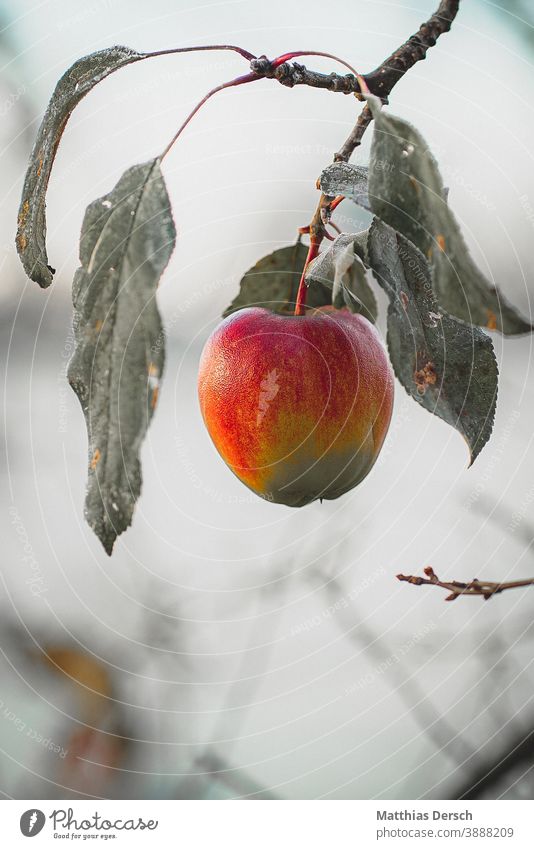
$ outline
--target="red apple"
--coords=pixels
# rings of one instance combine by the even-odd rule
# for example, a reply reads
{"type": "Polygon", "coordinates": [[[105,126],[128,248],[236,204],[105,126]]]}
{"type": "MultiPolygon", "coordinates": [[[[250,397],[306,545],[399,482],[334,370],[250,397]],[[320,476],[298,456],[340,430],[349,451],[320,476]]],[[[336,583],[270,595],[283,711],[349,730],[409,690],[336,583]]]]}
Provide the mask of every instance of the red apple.
{"type": "Polygon", "coordinates": [[[230,468],[243,483],[263,498],[298,508],[317,499],[334,499],[356,486],[370,471],[380,451],[390,422],[393,400],[393,374],[377,331],[364,317],[330,307],[308,311],[304,316],[283,316],[262,308],[250,307],[232,314],[217,327],[208,340],[202,354],[199,373],[199,398],[204,421],[217,450],[230,468]]]}

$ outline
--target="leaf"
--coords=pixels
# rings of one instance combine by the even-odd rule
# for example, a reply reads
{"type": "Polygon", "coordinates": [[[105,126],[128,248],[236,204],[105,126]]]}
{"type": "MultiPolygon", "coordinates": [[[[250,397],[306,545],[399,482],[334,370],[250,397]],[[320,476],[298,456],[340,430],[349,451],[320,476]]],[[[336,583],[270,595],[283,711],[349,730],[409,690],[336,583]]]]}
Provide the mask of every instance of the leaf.
{"type": "Polygon", "coordinates": [[[378,310],[376,299],[366,278],[365,267],[359,255],[362,250],[363,239],[367,234],[342,234],[335,239],[328,249],[324,251],[309,265],[306,276],[310,293],[319,283],[332,288],[332,304],[338,308],[347,307],[353,312],[362,314],[372,322],[376,321],[378,310]]]}
{"type": "Polygon", "coordinates": [[[387,342],[393,367],[397,377],[409,394],[426,409],[457,429],[464,437],[470,449],[472,463],[490,437],[493,425],[497,397],[498,369],[490,337],[480,329],[461,322],[446,313],[438,304],[432,291],[429,266],[424,256],[411,242],[376,218],[369,231],[368,248],[369,262],[377,280],[389,297],[387,342]]]}
{"type": "Polygon", "coordinates": [[[88,206],[83,223],[80,244],[80,267],[75,274],[73,291],[76,349],[68,370],[69,380],[80,401],[86,420],[89,448],[89,469],[85,511],[86,519],[110,555],[116,537],[131,524],[134,507],[141,490],[140,448],[156,405],[159,385],[164,363],[163,332],[155,295],[158,282],[171,256],[175,243],[175,231],[169,200],[158,161],[153,160],[126,170],[111,192],[88,206]]]}
{"type": "Polygon", "coordinates": [[[419,132],[406,121],[379,108],[374,97],[368,101],[375,120],[375,127],[371,150],[369,177],[369,191],[371,210],[380,218],[415,244],[430,261],[433,287],[439,303],[451,314],[471,324],[475,324],[507,334],[525,333],[533,329],[488,281],[472,260],[458,224],[447,202],[447,195],[436,162],[419,132]]]}
{"type": "Polygon", "coordinates": [[[335,162],[323,170],[319,180],[321,191],[326,195],[333,197],[340,195],[351,199],[367,210],[371,209],[368,193],[369,170],[362,166],[355,166],[342,162],[335,162]]]}
{"type": "MultiPolygon", "coordinates": [[[[242,308],[252,306],[263,307],[281,314],[293,314],[300,279],[308,251],[304,245],[299,242],[291,246],[279,249],[259,260],[243,277],[240,284],[240,291],[222,315],[225,317],[242,308]]],[[[320,307],[331,303],[331,294],[325,286],[320,284],[308,291],[307,306],[320,307]]]]}
{"type": "Polygon", "coordinates": [[[144,55],[122,46],[115,46],[81,58],[70,67],[58,82],[52,96],[39,129],[26,173],[19,212],[16,242],[18,252],[27,275],[44,289],[52,283],[55,271],[48,263],[46,244],[46,193],[51,172],[59,143],[67,122],[77,104],[101,81],[115,71],[131,63],[144,59],[144,55]]]}

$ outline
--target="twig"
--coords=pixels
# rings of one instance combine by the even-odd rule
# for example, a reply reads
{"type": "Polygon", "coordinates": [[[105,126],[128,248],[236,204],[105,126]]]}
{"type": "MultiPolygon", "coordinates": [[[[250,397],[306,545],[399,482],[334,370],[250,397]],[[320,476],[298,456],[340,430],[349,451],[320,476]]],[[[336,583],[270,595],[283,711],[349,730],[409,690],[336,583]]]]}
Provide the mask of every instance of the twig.
{"type": "MultiPolygon", "coordinates": [[[[441,0],[438,10],[405,42],[378,67],[373,71],[363,76],[370,92],[378,96],[385,102],[396,83],[415,63],[424,59],[429,48],[434,46],[439,36],[449,30],[458,10],[460,0],[441,0]]],[[[299,55],[322,55],[338,59],[328,54],[299,52],[284,55],[272,61],[265,56],[252,59],[250,65],[251,70],[258,76],[277,80],[283,85],[290,87],[303,85],[346,93],[362,94],[358,76],[353,73],[342,75],[335,73],[325,74],[309,70],[305,66],[295,62],[291,64],[283,59],[299,55]]]]}
{"type": "MultiPolygon", "coordinates": [[[[460,0],[441,0],[438,9],[420,28],[376,69],[360,78],[350,74],[343,77],[333,74],[327,77],[315,73],[308,79],[302,66],[289,66],[281,65],[275,68],[267,69],[266,75],[270,75],[286,85],[292,85],[304,83],[337,91],[347,91],[349,84],[357,97],[361,94],[361,80],[366,86],[370,93],[379,96],[384,103],[388,103],[388,97],[395,85],[410,68],[425,57],[429,48],[435,44],[440,35],[450,30],[451,25],[458,11],[460,0]]],[[[369,108],[365,105],[353,129],[340,149],[334,156],[334,161],[348,161],[356,148],[361,144],[362,137],[373,119],[369,108]]],[[[332,198],[322,194],[309,227],[309,232],[316,244],[318,249],[327,234],[326,227],[330,219],[332,198]]],[[[255,70],[265,57],[251,61],[251,68],[255,70]]],[[[305,306],[305,291],[301,302],[305,306]]]]}
{"type": "Polygon", "coordinates": [[[456,581],[441,581],[430,566],[424,568],[425,578],[418,576],[400,574],[396,576],[399,580],[415,585],[428,585],[437,586],[448,591],[449,594],[444,601],[452,601],[462,595],[481,596],[486,600],[497,594],[506,590],[530,586],[534,586],[534,578],[507,582],[496,582],[480,580],[476,578],[468,583],[456,581]]]}
{"type": "MultiPolygon", "coordinates": [[[[372,72],[362,76],[370,92],[378,96],[386,103],[393,88],[406,72],[418,62],[424,59],[429,48],[434,45],[441,34],[449,31],[458,11],[460,0],[441,0],[438,9],[414,34],[372,72]]],[[[372,118],[367,105],[360,115],[355,126],[341,148],[335,155],[335,161],[348,161],[355,148],[361,144],[362,137],[372,118]]]]}
{"type": "MultiPolygon", "coordinates": [[[[449,31],[459,8],[459,0],[441,0],[438,9],[416,32],[373,71],[362,76],[371,94],[377,95],[385,104],[393,88],[406,72],[418,62],[424,59],[429,48],[434,46],[440,35],[449,31]]],[[[250,69],[258,77],[273,79],[288,87],[303,85],[349,94],[361,95],[361,88],[358,76],[352,73],[341,75],[336,73],[324,74],[310,70],[298,63],[279,62],[280,58],[271,61],[265,55],[251,60],[250,69]]],[[[366,128],[372,120],[369,110],[365,107],[354,128],[340,150],[335,156],[335,160],[348,161],[353,151],[360,143],[366,128]]]]}
{"type": "Polygon", "coordinates": [[[372,114],[367,103],[359,116],[357,121],[353,129],[343,145],[334,157],[334,161],[342,161],[347,162],[352,154],[355,148],[361,144],[362,138],[367,128],[372,120],[372,114]]]}
{"type": "Polygon", "coordinates": [[[360,94],[360,85],[355,74],[351,73],[343,75],[333,72],[329,74],[320,73],[309,69],[299,63],[294,62],[290,64],[286,62],[277,65],[275,60],[269,60],[266,56],[262,56],[250,61],[250,69],[258,78],[275,79],[283,85],[291,88],[298,85],[303,85],[346,94],[360,94]]]}
{"type": "MultiPolygon", "coordinates": [[[[295,51],[270,60],[266,56],[254,57],[249,51],[230,45],[219,45],[201,48],[183,48],[153,53],[146,56],[156,56],[201,49],[216,49],[233,50],[250,60],[250,73],[219,85],[210,91],[195,107],[159,156],[160,161],[167,155],[184,129],[207,100],[220,91],[264,78],[277,80],[285,86],[305,85],[353,95],[363,100],[362,93],[374,94],[387,104],[390,92],[402,76],[415,64],[426,57],[427,50],[435,44],[439,36],[449,30],[458,10],[460,0],[441,0],[437,11],[405,42],[377,68],[368,74],[360,76],[351,66],[331,54],[314,51],[295,51]],[[313,71],[298,63],[285,61],[299,55],[312,55],[323,56],[339,61],[352,72],[344,75],[335,73],[325,74],[313,71]]],[[[307,288],[305,277],[308,264],[318,253],[323,239],[330,238],[327,228],[334,206],[339,201],[322,193],[317,208],[309,227],[300,229],[299,233],[308,232],[310,236],[310,247],[299,286],[295,314],[300,316],[305,312],[307,288]]],[[[348,161],[355,148],[360,144],[363,136],[372,119],[370,109],[365,105],[353,129],[341,148],[334,156],[334,161],[348,161]]]]}
{"type": "Polygon", "coordinates": [[[439,36],[450,30],[453,21],[458,11],[460,0],[441,0],[438,9],[429,19],[420,26],[419,30],[404,43],[376,69],[365,76],[365,80],[371,92],[383,98],[388,96],[400,78],[417,62],[424,59],[429,48],[434,46],[439,36]]]}
{"type": "MultiPolygon", "coordinates": [[[[144,54],[142,58],[150,58],[177,53],[205,50],[228,50],[236,52],[250,61],[250,73],[215,87],[200,101],[175,134],[160,156],[160,161],[166,156],[184,129],[203,104],[216,93],[224,89],[265,78],[278,80],[284,86],[306,85],[346,94],[354,94],[361,100],[362,89],[378,96],[386,103],[389,94],[396,83],[415,63],[425,58],[427,50],[434,45],[441,34],[448,31],[458,10],[460,0],[441,0],[438,10],[403,44],[376,69],[367,75],[360,76],[343,60],[330,54],[317,51],[295,51],[271,60],[264,56],[256,57],[245,49],[232,45],[212,45],[171,49],[144,54]],[[313,71],[296,62],[290,63],[283,60],[302,55],[313,55],[327,57],[339,62],[352,71],[343,75],[335,73],[325,74],[313,71]]],[[[347,161],[354,150],[361,142],[361,138],[372,119],[369,109],[365,106],[353,130],[334,159],[347,161]]],[[[310,227],[310,235],[318,236],[317,249],[327,235],[326,226],[330,217],[328,202],[320,204],[310,227]]]]}

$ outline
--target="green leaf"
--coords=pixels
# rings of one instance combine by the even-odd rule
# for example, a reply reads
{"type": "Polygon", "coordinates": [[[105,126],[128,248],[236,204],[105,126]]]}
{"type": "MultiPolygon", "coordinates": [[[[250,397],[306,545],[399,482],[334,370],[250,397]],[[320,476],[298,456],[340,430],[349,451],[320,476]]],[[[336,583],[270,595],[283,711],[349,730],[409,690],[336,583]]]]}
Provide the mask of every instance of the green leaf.
{"type": "MultiPolygon", "coordinates": [[[[300,279],[308,251],[304,245],[299,242],[291,246],[279,249],[259,260],[242,278],[239,293],[222,315],[226,316],[240,309],[251,306],[263,307],[280,314],[293,314],[300,279]]],[[[308,291],[307,305],[316,308],[331,303],[331,294],[327,287],[320,284],[308,291]]]]}
{"type": "Polygon", "coordinates": [[[371,152],[369,175],[369,191],[371,210],[380,218],[415,244],[430,262],[433,288],[439,302],[449,313],[469,323],[501,331],[506,334],[518,334],[532,331],[532,325],[522,318],[480,271],[472,260],[458,224],[447,203],[446,192],[436,162],[419,132],[406,121],[381,109],[374,98],[369,98],[369,105],[373,112],[375,123],[371,152]]]}
{"type": "Polygon", "coordinates": [[[497,397],[498,369],[490,337],[480,329],[461,322],[446,313],[438,304],[432,290],[429,265],[422,253],[407,239],[376,218],[369,231],[368,246],[369,263],[377,280],[389,297],[387,342],[391,360],[397,377],[409,394],[426,409],[457,429],[469,445],[472,463],[489,439],[493,425],[497,397]]]}
{"type": "Polygon", "coordinates": [[[140,448],[155,407],[164,363],[163,331],[156,301],[156,287],[175,246],[175,229],[168,195],[157,159],[126,170],[111,192],[87,206],[80,242],[80,266],[74,278],[73,293],[76,349],[68,370],[69,380],[81,403],[88,431],[89,467],[85,514],[88,522],[110,555],[116,537],[130,525],[135,505],[141,489],[140,448]]]}
{"type": "Polygon", "coordinates": [[[348,307],[353,313],[361,313],[369,320],[374,323],[377,317],[378,309],[375,296],[366,278],[365,267],[359,256],[366,233],[361,234],[342,234],[335,239],[328,249],[324,251],[309,265],[306,276],[310,294],[319,283],[332,289],[332,304],[338,308],[348,307]]]}
{"type": "Polygon", "coordinates": [[[26,173],[18,216],[16,243],[18,252],[27,275],[44,289],[52,283],[55,271],[48,263],[46,244],[46,192],[57,149],[66,124],[76,105],[93,89],[95,85],[115,71],[131,63],[143,59],[144,55],[122,46],[115,46],[84,57],[73,64],[61,78],[56,86],[39,129],[26,173]]]}
{"type": "Polygon", "coordinates": [[[321,191],[326,195],[333,197],[340,195],[351,199],[367,210],[371,209],[368,193],[369,170],[362,166],[356,166],[341,162],[335,162],[323,170],[319,180],[321,191]]]}

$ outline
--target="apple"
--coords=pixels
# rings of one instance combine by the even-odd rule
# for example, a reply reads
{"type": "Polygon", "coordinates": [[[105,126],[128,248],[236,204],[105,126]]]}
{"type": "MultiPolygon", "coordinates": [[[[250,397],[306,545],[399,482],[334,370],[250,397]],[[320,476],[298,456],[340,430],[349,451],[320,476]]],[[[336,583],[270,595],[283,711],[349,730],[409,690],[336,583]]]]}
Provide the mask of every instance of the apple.
{"type": "Polygon", "coordinates": [[[198,386],[201,411],[210,436],[221,457],[244,484],[264,499],[295,507],[303,506],[317,499],[335,499],[359,484],[368,473],[377,459],[391,419],[394,385],[392,370],[376,329],[367,319],[346,309],[323,307],[299,316],[276,314],[265,308],[248,307],[231,314],[214,331],[205,345],[200,362],[198,386]]]}

